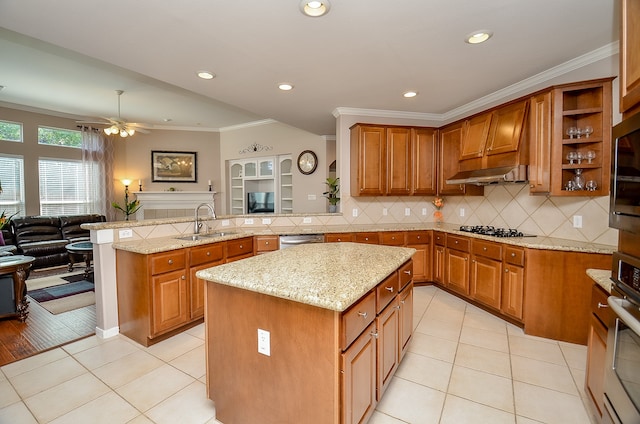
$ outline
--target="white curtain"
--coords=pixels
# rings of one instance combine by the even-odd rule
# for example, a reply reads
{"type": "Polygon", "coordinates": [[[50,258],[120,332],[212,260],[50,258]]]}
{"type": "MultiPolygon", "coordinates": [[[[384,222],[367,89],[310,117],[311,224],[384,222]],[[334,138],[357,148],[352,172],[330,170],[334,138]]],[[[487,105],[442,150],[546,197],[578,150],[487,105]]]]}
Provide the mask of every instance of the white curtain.
{"type": "Polygon", "coordinates": [[[108,221],[115,221],[115,212],[111,206],[110,199],[114,199],[113,174],[114,151],[112,140],[104,136],[101,130],[90,127],[82,127],[82,157],[87,187],[91,187],[94,191],[92,194],[93,203],[91,208],[92,212],[105,215],[108,221]]]}

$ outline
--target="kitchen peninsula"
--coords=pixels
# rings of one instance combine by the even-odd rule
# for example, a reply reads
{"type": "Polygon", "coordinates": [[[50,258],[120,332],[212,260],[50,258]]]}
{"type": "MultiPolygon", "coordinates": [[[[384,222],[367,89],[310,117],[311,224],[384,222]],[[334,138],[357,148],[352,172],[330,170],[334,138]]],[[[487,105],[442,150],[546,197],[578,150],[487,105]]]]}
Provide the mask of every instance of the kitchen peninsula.
{"type": "Polygon", "coordinates": [[[196,275],[206,281],[206,353],[208,397],[215,402],[217,419],[226,424],[255,422],[270,423],[298,422],[317,423],[348,423],[365,421],[374,409],[398,365],[412,332],[412,256],[416,250],[410,248],[350,243],[327,243],[302,245],[199,271],[196,275]]]}

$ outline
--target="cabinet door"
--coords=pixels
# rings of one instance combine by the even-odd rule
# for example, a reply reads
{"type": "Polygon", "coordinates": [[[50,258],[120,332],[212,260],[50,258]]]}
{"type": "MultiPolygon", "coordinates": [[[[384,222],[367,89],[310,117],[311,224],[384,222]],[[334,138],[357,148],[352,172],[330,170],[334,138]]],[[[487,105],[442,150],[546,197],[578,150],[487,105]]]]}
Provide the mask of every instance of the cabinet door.
{"type": "Polygon", "coordinates": [[[620,60],[620,112],[624,112],[629,110],[640,103],[640,52],[638,48],[640,44],[640,2],[632,0],[622,0],[621,5],[620,60]]]}
{"type": "Polygon", "coordinates": [[[474,256],[471,265],[471,297],[476,300],[499,311],[501,303],[502,267],[503,262],[480,256],[474,256]]]}
{"type": "Polygon", "coordinates": [[[465,121],[462,134],[462,141],[459,159],[462,160],[483,157],[492,118],[492,113],[485,113],[474,117],[465,121]]]}
{"type": "Polygon", "coordinates": [[[378,332],[377,343],[378,376],[377,381],[377,400],[380,401],[392,378],[399,363],[399,330],[400,326],[399,319],[399,310],[398,299],[396,296],[393,301],[384,309],[376,319],[378,332]]]}
{"type": "Polygon", "coordinates": [[[445,266],[445,276],[446,286],[453,290],[465,295],[469,296],[469,260],[470,254],[468,253],[451,249],[446,249],[445,266]]]}
{"type": "Polygon", "coordinates": [[[398,296],[399,304],[399,326],[400,324],[399,333],[399,361],[401,361],[407,351],[412,334],[413,328],[413,283],[410,283],[404,290],[400,292],[398,296]]]}
{"type": "Polygon", "coordinates": [[[342,423],[349,424],[355,424],[366,423],[376,407],[376,344],[372,335],[376,331],[375,323],[372,323],[341,356],[341,385],[342,423]]]}
{"type": "Polygon", "coordinates": [[[529,153],[530,159],[529,172],[530,194],[547,193],[551,190],[551,161],[552,123],[552,92],[550,91],[536,96],[531,99],[531,105],[529,121],[529,140],[530,146],[529,153]]]}
{"type": "Polygon", "coordinates": [[[413,280],[417,282],[422,282],[431,280],[430,263],[430,252],[429,245],[425,244],[419,245],[407,245],[407,247],[417,249],[412,258],[413,260],[413,280]]]}
{"type": "Polygon", "coordinates": [[[258,160],[258,178],[274,178],[274,158],[269,158],[265,159],[258,160]]]}
{"type": "Polygon", "coordinates": [[[255,161],[249,161],[244,163],[244,177],[247,178],[253,177],[257,177],[257,162],[255,161]]]}
{"type": "Polygon", "coordinates": [[[410,187],[411,181],[411,130],[408,128],[390,127],[386,129],[386,149],[387,171],[386,194],[397,195],[409,195],[411,191],[410,187]]]}
{"type": "Polygon", "coordinates": [[[523,320],[524,285],[524,268],[507,264],[504,271],[501,300],[501,312],[506,315],[508,315],[521,321],[523,320]]]}
{"type": "Polygon", "coordinates": [[[445,284],[445,253],[446,249],[445,247],[436,245],[434,248],[435,253],[434,258],[434,268],[433,277],[434,281],[443,285],[445,284]]]}
{"type": "Polygon", "coordinates": [[[603,411],[604,387],[604,378],[606,362],[607,328],[592,314],[588,337],[587,364],[585,386],[601,416],[603,411]]]}
{"type": "Polygon", "coordinates": [[[493,112],[489,129],[486,151],[486,155],[492,155],[512,152],[516,152],[520,144],[528,102],[523,101],[497,109],[493,112]]]}
{"type": "Polygon", "coordinates": [[[435,129],[429,128],[415,128],[411,130],[412,154],[412,195],[435,195],[437,191],[437,139],[438,133],[435,129]]]}
{"type": "Polygon", "coordinates": [[[152,337],[177,327],[189,321],[188,279],[184,269],[152,277],[152,337]]]}
{"type": "Polygon", "coordinates": [[[386,148],[385,127],[356,125],[351,130],[351,195],[355,196],[368,195],[379,196],[386,194],[386,148]]]}
{"type": "Polygon", "coordinates": [[[355,238],[353,233],[327,233],[329,234],[325,234],[325,241],[326,243],[333,242],[353,242],[355,238]]]}
{"type": "Polygon", "coordinates": [[[458,122],[439,130],[438,149],[438,163],[437,186],[439,195],[483,195],[484,191],[484,187],[480,186],[470,186],[462,184],[447,184],[446,180],[456,174],[459,170],[460,145],[462,138],[462,132],[463,122],[458,122]]]}
{"type": "Polygon", "coordinates": [[[198,319],[204,316],[205,299],[204,294],[204,288],[206,281],[197,277],[196,272],[222,263],[224,261],[220,260],[212,263],[205,264],[190,268],[189,289],[189,306],[190,320],[198,319]]]}

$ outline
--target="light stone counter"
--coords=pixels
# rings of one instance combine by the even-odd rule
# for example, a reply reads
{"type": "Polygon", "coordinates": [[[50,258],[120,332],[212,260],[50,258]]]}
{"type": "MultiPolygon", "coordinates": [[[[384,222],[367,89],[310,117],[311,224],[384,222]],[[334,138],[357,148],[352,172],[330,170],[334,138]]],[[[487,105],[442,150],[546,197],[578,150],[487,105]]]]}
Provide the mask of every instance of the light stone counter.
{"type": "Polygon", "coordinates": [[[327,244],[308,244],[277,251],[206,269],[196,272],[197,277],[214,282],[295,301],[306,304],[340,312],[345,310],[399,267],[411,258],[416,249],[409,248],[353,243],[331,243],[327,244]]]}
{"type": "Polygon", "coordinates": [[[607,292],[610,293],[614,283],[611,277],[611,270],[593,269],[587,269],[586,274],[592,279],[607,292]]]}

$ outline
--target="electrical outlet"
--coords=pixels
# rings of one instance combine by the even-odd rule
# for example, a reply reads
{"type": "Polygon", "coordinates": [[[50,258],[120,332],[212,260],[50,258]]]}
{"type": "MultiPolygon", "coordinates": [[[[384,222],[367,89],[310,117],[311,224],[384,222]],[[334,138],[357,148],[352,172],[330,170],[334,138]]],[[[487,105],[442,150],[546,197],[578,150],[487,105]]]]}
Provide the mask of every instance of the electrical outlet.
{"type": "Polygon", "coordinates": [[[258,352],[266,356],[270,356],[270,332],[262,329],[257,329],[258,341],[258,352]]]}
{"type": "Polygon", "coordinates": [[[382,214],[383,216],[387,216],[388,214],[388,210],[387,208],[383,208],[382,210],[382,214]]]}
{"type": "Polygon", "coordinates": [[[312,218],[310,217],[304,217],[303,219],[303,223],[305,224],[309,224],[312,223],[312,218]]]}
{"type": "Polygon", "coordinates": [[[263,225],[270,225],[271,223],[271,218],[262,218],[262,220],[261,220],[263,225]]]}
{"type": "Polygon", "coordinates": [[[230,225],[230,221],[227,219],[223,220],[222,219],[221,226],[225,227],[230,225]]]}
{"type": "Polygon", "coordinates": [[[317,198],[315,194],[308,194],[308,200],[313,201],[315,201],[317,198]]]}
{"type": "Polygon", "coordinates": [[[424,216],[428,215],[427,214],[427,208],[422,208],[421,213],[424,216]]]}
{"type": "Polygon", "coordinates": [[[405,208],[404,214],[406,215],[404,216],[410,216],[411,214],[411,209],[409,208],[405,208]]]}
{"type": "Polygon", "coordinates": [[[247,225],[253,225],[254,223],[254,222],[253,218],[245,218],[244,220],[244,224],[247,225]]]}
{"type": "Polygon", "coordinates": [[[573,218],[573,227],[576,228],[582,228],[583,224],[582,223],[582,216],[578,215],[574,215],[573,218]]]}
{"type": "Polygon", "coordinates": [[[459,211],[459,215],[460,217],[464,217],[465,215],[465,210],[464,208],[460,208],[459,211]]]}
{"type": "Polygon", "coordinates": [[[127,238],[131,238],[133,235],[132,229],[120,229],[118,233],[120,239],[127,238]]]}
{"type": "Polygon", "coordinates": [[[356,208],[355,207],[352,211],[352,215],[353,217],[357,217],[358,215],[358,209],[356,208]]]}

